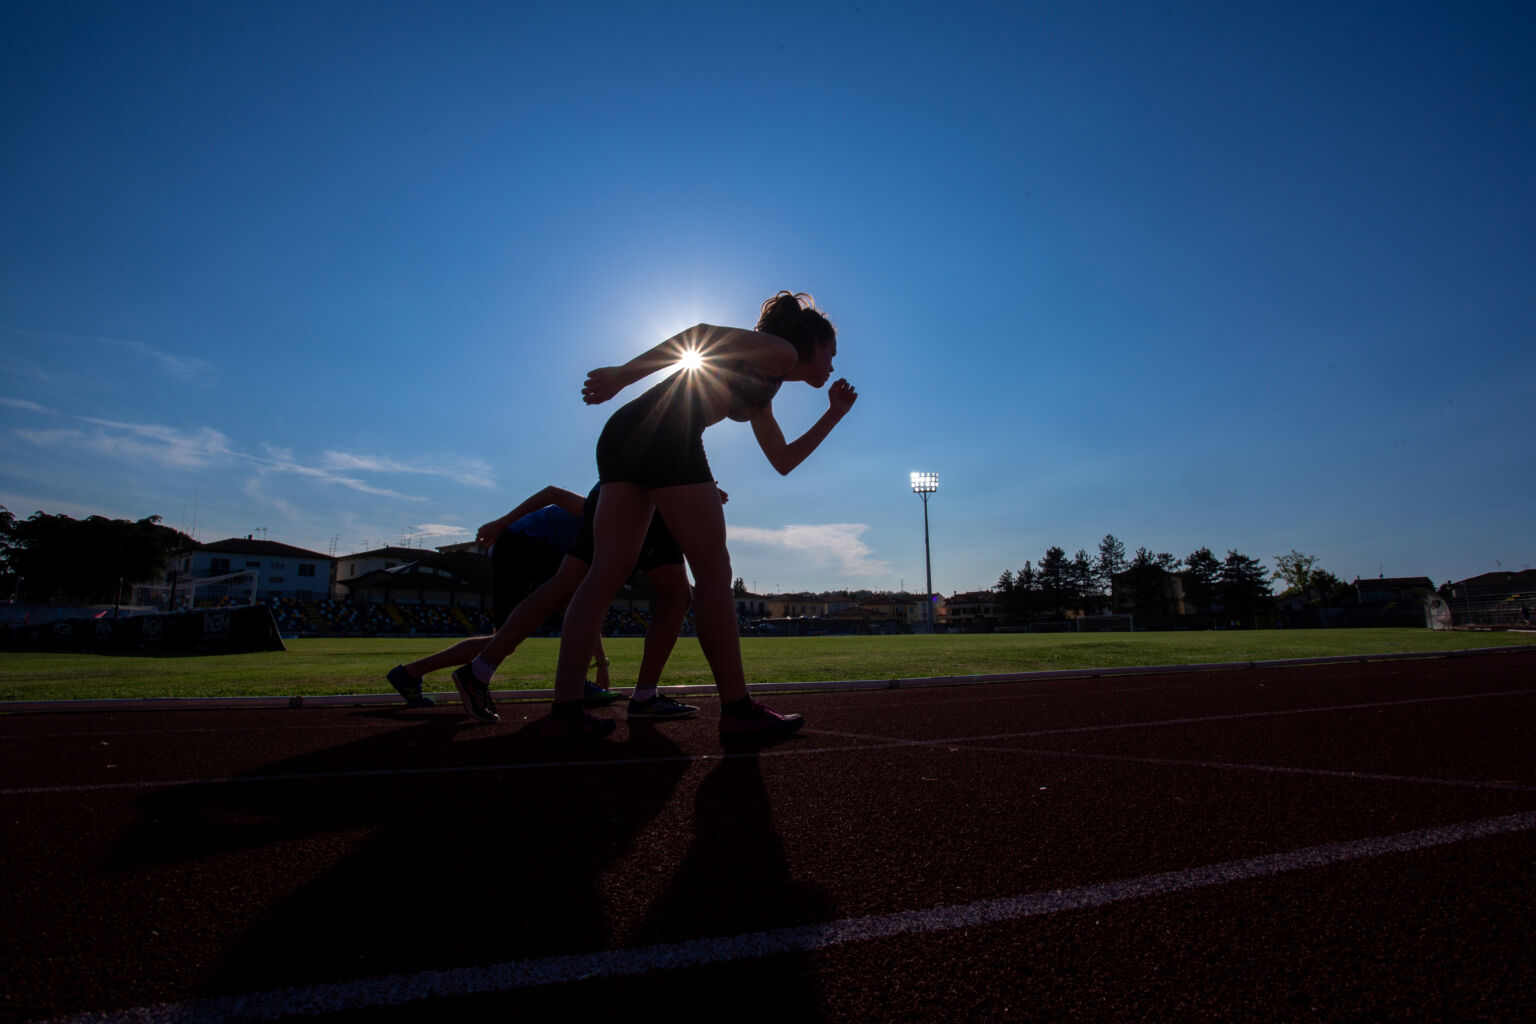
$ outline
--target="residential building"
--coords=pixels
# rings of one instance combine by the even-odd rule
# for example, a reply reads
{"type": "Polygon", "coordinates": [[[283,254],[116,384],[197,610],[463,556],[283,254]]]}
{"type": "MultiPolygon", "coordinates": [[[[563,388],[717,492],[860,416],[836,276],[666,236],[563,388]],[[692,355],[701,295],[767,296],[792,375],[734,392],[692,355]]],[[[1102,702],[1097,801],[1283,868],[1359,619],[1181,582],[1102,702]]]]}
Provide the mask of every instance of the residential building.
{"type": "Polygon", "coordinates": [[[998,594],[991,589],[961,593],[952,593],[936,610],[936,628],[965,632],[989,631],[1001,622],[1002,612],[998,594]]]}
{"type": "Polygon", "coordinates": [[[768,598],[771,618],[795,618],[824,616],[828,611],[828,601],[806,593],[773,595],[768,598]]]}
{"type": "Polygon", "coordinates": [[[864,600],[859,604],[859,608],[873,618],[888,618],[900,623],[904,630],[911,630],[914,625],[926,626],[927,622],[925,601],[922,596],[905,595],[901,596],[885,595],[864,600]]]}
{"type": "Polygon", "coordinates": [[[338,600],[345,600],[349,595],[349,585],[374,572],[389,570],[398,566],[415,562],[433,553],[424,549],[390,546],[338,557],[335,562],[335,575],[330,596],[338,600]]]}
{"type": "Polygon", "coordinates": [[[769,617],[771,613],[769,596],[743,591],[733,595],[737,614],[748,619],[760,619],[769,617]]]}
{"type": "Polygon", "coordinates": [[[199,545],[176,560],[173,571],[181,577],[198,579],[251,571],[257,573],[256,598],[294,598],[304,601],[326,598],[330,592],[333,560],[330,556],[273,541],[255,539],[248,536],[199,545]]]}
{"type": "Polygon", "coordinates": [[[1413,577],[1391,578],[1380,577],[1376,578],[1358,578],[1353,581],[1359,603],[1363,605],[1386,605],[1400,603],[1412,604],[1416,608],[1421,606],[1424,598],[1435,592],[1434,584],[1429,577],[1413,577]]]}

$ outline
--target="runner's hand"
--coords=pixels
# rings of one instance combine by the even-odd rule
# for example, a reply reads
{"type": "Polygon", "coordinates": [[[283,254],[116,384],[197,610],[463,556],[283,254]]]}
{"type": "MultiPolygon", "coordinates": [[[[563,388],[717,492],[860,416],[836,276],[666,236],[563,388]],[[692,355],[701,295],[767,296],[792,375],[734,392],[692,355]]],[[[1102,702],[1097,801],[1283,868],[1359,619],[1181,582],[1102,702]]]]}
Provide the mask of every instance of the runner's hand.
{"type": "Polygon", "coordinates": [[[587,404],[598,404],[612,398],[628,384],[621,367],[602,367],[590,371],[582,388],[583,401],[587,404]]]}
{"type": "Polygon", "coordinates": [[[476,545],[487,550],[495,544],[506,524],[501,518],[482,525],[476,533],[476,545]]]}
{"type": "Polygon", "coordinates": [[[858,397],[854,388],[845,378],[841,378],[829,387],[828,397],[831,410],[841,415],[849,411],[858,397]]]}

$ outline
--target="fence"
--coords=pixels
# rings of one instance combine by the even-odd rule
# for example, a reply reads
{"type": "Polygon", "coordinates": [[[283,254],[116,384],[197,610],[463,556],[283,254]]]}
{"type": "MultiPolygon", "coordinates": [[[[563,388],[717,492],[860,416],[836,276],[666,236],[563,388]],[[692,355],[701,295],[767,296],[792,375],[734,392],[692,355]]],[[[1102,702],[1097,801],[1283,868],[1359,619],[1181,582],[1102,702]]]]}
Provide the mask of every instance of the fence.
{"type": "Polygon", "coordinates": [[[1483,628],[1500,629],[1528,627],[1532,625],[1532,615],[1536,613],[1536,600],[1521,604],[1509,599],[1495,601],[1473,601],[1451,600],[1450,605],[1453,622],[1456,628],[1483,628]]]}

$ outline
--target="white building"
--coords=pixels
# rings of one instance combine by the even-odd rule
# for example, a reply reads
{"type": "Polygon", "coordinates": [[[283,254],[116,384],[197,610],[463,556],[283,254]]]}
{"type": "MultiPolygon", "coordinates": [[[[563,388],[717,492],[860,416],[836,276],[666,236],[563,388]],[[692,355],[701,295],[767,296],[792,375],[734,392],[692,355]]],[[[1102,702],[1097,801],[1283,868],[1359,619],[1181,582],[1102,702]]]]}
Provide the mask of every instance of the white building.
{"type": "Polygon", "coordinates": [[[175,572],[182,578],[200,579],[248,571],[257,572],[256,598],[296,598],[303,601],[324,599],[330,595],[333,559],[325,555],[273,541],[248,538],[232,538],[199,546],[176,561],[175,572]]]}

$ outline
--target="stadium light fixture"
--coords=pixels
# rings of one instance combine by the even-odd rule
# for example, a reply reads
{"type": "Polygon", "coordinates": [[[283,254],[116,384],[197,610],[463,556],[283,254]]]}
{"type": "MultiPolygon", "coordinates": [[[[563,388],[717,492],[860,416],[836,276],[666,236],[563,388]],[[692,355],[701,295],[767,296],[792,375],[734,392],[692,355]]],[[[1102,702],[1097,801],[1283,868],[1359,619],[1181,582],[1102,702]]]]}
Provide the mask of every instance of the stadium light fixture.
{"type": "Polygon", "coordinates": [[[934,631],[931,571],[931,553],[929,540],[928,505],[928,497],[938,490],[938,473],[912,472],[910,476],[912,490],[922,498],[924,510],[925,563],[927,592],[925,596],[927,627],[930,634],[934,631]]]}

